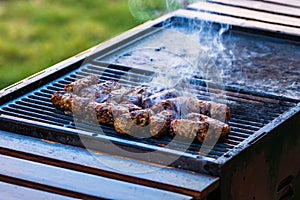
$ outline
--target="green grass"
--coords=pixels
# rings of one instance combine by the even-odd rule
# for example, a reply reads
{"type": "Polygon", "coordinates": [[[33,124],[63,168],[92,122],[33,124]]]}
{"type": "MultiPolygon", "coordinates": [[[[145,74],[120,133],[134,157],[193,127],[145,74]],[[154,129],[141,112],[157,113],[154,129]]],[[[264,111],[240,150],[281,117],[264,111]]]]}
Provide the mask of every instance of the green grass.
{"type": "Polygon", "coordinates": [[[129,29],[142,22],[134,18],[128,10],[128,0],[37,0],[0,0],[0,89],[18,81],[26,77],[85,50],[97,44],[129,29]]]}

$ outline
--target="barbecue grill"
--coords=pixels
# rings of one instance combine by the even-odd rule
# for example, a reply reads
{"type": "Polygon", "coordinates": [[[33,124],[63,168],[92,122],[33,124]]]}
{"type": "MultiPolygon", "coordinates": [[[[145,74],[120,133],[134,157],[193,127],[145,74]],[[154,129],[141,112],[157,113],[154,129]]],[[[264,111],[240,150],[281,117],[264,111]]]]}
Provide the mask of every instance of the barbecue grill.
{"type": "MultiPolygon", "coordinates": [[[[229,7],[227,1],[215,1],[210,3],[198,3],[191,5],[185,10],[179,10],[147,23],[124,34],[24,80],[17,84],[2,91],[0,98],[0,126],[1,130],[77,147],[85,147],[96,152],[103,152],[113,156],[161,165],[168,164],[169,159],[181,156],[168,166],[174,169],[196,173],[204,180],[209,177],[209,184],[201,192],[201,198],[229,198],[275,198],[282,199],[299,195],[299,162],[295,160],[295,155],[300,152],[299,146],[300,114],[298,76],[299,51],[299,24],[285,24],[284,18],[270,22],[268,17],[275,14],[262,14],[267,18],[253,20],[250,16],[236,16],[225,9],[223,15],[218,15],[214,12],[221,12],[218,8],[229,7]],[[126,86],[150,81],[157,69],[153,68],[157,59],[167,55],[166,60],[173,59],[172,49],[162,42],[167,41],[172,30],[188,37],[201,30],[201,37],[209,38],[228,24],[230,25],[222,37],[222,44],[228,49],[232,49],[234,54],[246,49],[246,53],[257,53],[248,59],[241,53],[233,65],[223,71],[224,83],[222,87],[212,79],[201,74],[191,74],[186,80],[192,87],[193,93],[200,99],[209,100],[223,92],[227,105],[231,108],[230,133],[226,139],[218,141],[208,153],[199,151],[203,146],[197,143],[187,144],[183,141],[177,141],[168,146],[172,139],[167,137],[157,139],[153,138],[140,138],[119,136],[111,126],[101,126],[103,133],[99,133],[88,124],[81,124],[79,129],[72,115],[56,110],[49,99],[53,93],[63,89],[64,85],[89,75],[96,75],[102,80],[114,80],[126,86]],[[281,83],[272,78],[260,85],[254,81],[270,75],[270,70],[285,70],[280,63],[289,63],[289,69],[296,75],[289,78],[286,83],[295,82],[296,86],[283,91],[278,88],[271,91],[270,87],[281,83]],[[239,82],[241,70],[247,73],[253,73],[253,67],[260,69],[269,69],[259,71],[256,76],[247,76],[247,82],[239,82]],[[123,151],[118,151],[113,146],[135,153],[133,157],[123,151]],[[259,57],[265,49],[270,52],[263,57],[259,57]],[[281,62],[274,63],[270,56],[271,55],[281,62]],[[161,46],[152,46],[148,44],[161,44],[161,46]],[[158,152],[148,156],[147,152],[158,152]],[[278,53],[285,48],[285,54],[278,53]],[[258,45],[265,45],[261,50],[258,45]],[[216,182],[221,183],[217,189],[216,182]],[[259,176],[263,179],[258,181],[259,176]]],[[[184,191],[174,188],[175,192],[191,195],[195,198],[200,198],[199,194],[184,191]]],[[[217,60],[214,66],[218,69],[222,68],[223,61],[217,60]]],[[[238,5],[237,9],[242,9],[247,5],[238,5]]],[[[260,12],[255,9],[250,12],[260,12]]],[[[299,17],[285,16],[288,18],[299,17]]]]}

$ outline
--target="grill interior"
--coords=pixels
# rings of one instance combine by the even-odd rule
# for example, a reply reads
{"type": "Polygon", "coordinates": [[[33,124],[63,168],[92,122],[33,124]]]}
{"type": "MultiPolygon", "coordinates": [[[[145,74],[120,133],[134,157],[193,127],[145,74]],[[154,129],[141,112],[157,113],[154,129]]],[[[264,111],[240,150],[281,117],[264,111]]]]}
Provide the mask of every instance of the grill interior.
{"type": "MultiPolygon", "coordinates": [[[[70,132],[76,135],[75,126],[72,115],[68,115],[54,108],[50,100],[51,95],[56,91],[63,90],[64,85],[71,82],[88,75],[95,74],[99,76],[101,80],[113,80],[118,81],[125,85],[136,85],[138,80],[144,80],[150,77],[146,74],[152,73],[147,71],[137,70],[142,73],[131,74],[131,80],[122,79],[129,68],[114,65],[106,66],[86,64],[79,69],[52,82],[1,107],[1,114],[17,117],[40,122],[45,123],[45,129],[47,129],[47,124],[68,128],[70,132]]],[[[258,96],[234,91],[229,88],[226,92],[226,97],[228,101],[228,105],[231,109],[232,116],[229,123],[231,130],[229,137],[222,141],[218,142],[210,153],[206,156],[213,159],[216,159],[236,147],[251,135],[279,116],[283,113],[296,105],[296,102],[265,97],[258,96]]],[[[166,145],[170,142],[171,138],[166,137],[159,139],[148,138],[146,139],[139,139],[132,137],[125,138],[140,143],[162,147],[166,145]]],[[[204,80],[194,78],[190,83],[197,83],[195,90],[198,98],[208,100],[209,98],[204,80]]],[[[197,156],[199,155],[200,144],[193,143],[185,153],[197,156]]],[[[113,127],[105,126],[101,126],[106,136],[121,137],[114,131],[113,127]]],[[[183,140],[182,143],[177,142],[175,146],[171,146],[175,150],[182,151],[186,145],[183,140]]],[[[217,93],[218,89],[209,91],[212,93],[217,93]]],[[[59,137],[57,142],[60,142],[59,137]]]]}
{"type": "MultiPolygon", "coordinates": [[[[43,132],[42,137],[48,138],[49,130],[55,126],[55,132],[68,133],[68,137],[77,137],[78,133],[72,115],[64,113],[54,108],[50,100],[51,95],[55,92],[63,89],[64,85],[89,75],[98,75],[101,80],[114,80],[124,85],[136,85],[151,79],[152,71],[142,69],[123,63],[114,62],[111,58],[116,58],[116,56],[133,49],[138,42],[150,39],[162,30],[162,27],[182,29],[178,24],[186,24],[186,20],[177,21],[175,20],[173,24],[169,19],[159,25],[154,29],[142,33],[134,38],[127,39],[119,46],[114,46],[104,52],[99,52],[86,59],[82,65],[69,73],[61,75],[60,77],[33,91],[9,102],[0,107],[0,113],[2,117],[11,116],[16,120],[26,119],[31,125],[32,129],[28,129],[24,132],[18,124],[12,125],[6,125],[17,132],[21,131],[25,134],[31,135],[35,130],[36,122],[41,122],[39,131],[43,132]]],[[[211,162],[223,156],[226,156],[231,151],[245,145],[246,139],[258,132],[269,123],[290,109],[296,106],[299,101],[291,98],[269,94],[251,90],[247,87],[243,88],[227,83],[224,88],[227,104],[231,110],[231,118],[229,124],[232,130],[227,138],[218,142],[210,152],[203,157],[211,162]]],[[[140,139],[132,137],[122,137],[115,132],[113,127],[105,126],[101,126],[104,132],[107,137],[120,139],[123,145],[135,148],[154,147],[149,150],[155,150],[159,147],[164,147],[169,144],[172,139],[167,137],[156,139],[152,138],[140,139]]],[[[221,92],[217,84],[205,77],[195,75],[188,79],[188,83],[193,85],[192,89],[199,99],[210,100],[212,94],[216,95],[221,92]],[[209,82],[209,92],[207,86],[209,82]]],[[[176,143],[168,147],[180,154],[183,151],[192,158],[199,158],[199,150],[202,146],[196,143],[191,144],[187,150],[185,141],[177,141],[176,143]]],[[[89,128],[89,124],[83,124],[86,128],[86,132],[80,133],[94,137],[94,140],[98,140],[98,133],[89,128]]],[[[53,141],[65,143],[65,139],[59,137],[52,138],[53,141]]],[[[182,33],[190,32],[192,30],[186,29],[182,33]]]]}

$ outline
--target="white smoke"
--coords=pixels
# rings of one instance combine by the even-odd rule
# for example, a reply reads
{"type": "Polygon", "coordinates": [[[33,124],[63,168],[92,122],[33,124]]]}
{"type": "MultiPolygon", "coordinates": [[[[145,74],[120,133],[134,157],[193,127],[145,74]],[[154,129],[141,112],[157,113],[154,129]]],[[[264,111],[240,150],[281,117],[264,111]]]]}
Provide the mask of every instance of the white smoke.
{"type": "Polygon", "coordinates": [[[128,4],[129,10],[134,18],[137,20],[142,22],[156,18],[162,15],[179,9],[184,8],[189,4],[199,1],[200,0],[164,0],[166,1],[160,0],[128,0],[128,4]]]}

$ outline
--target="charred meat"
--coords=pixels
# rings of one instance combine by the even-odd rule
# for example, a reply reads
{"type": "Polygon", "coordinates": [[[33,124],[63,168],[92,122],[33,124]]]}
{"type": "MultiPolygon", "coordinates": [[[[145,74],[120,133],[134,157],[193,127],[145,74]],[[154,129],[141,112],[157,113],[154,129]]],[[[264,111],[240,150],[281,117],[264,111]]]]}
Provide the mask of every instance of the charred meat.
{"type": "Polygon", "coordinates": [[[114,81],[106,81],[104,82],[89,86],[90,87],[83,88],[79,91],[78,91],[77,95],[84,97],[89,98],[96,101],[100,103],[103,102],[104,102],[110,99],[110,93],[115,90],[118,90],[123,87],[116,82],[114,81]]]}
{"type": "Polygon", "coordinates": [[[55,93],[51,96],[51,98],[52,104],[58,109],[63,111],[67,111],[72,112],[74,103],[75,102],[84,107],[85,106],[90,102],[90,99],[80,97],[72,93],[63,91],[59,91],[55,93]]]}
{"type": "Polygon", "coordinates": [[[150,96],[146,96],[146,98],[143,98],[142,102],[142,106],[146,108],[150,108],[151,107],[162,100],[169,99],[169,98],[173,98],[177,97],[176,93],[174,89],[171,90],[169,89],[161,91],[160,91],[150,96]]]}
{"type": "Polygon", "coordinates": [[[207,123],[209,127],[208,131],[212,133],[209,134],[212,134],[216,136],[217,137],[221,136],[219,137],[223,138],[227,137],[230,131],[230,129],[229,125],[220,121],[216,119],[211,118],[205,115],[197,113],[190,113],[187,115],[187,119],[195,121],[198,121],[207,123]]]}
{"type": "Polygon", "coordinates": [[[172,136],[178,135],[183,138],[191,139],[192,141],[195,137],[195,140],[201,143],[203,142],[207,134],[208,128],[208,124],[204,122],[196,121],[185,119],[176,119],[178,120],[173,120],[170,125],[170,131],[172,136]]]}
{"type": "Polygon", "coordinates": [[[68,92],[72,92],[77,93],[82,89],[98,83],[99,81],[99,79],[95,76],[87,76],[83,78],[75,81],[70,84],[66,84],[64,88],[65,91],[68,92]]]}
{"type": "Polygon", "coordinates": [[[51,100],[54,106],[59,109],[63,111],[67,111],[72,112],[76,115],[77,119],[79,117],[84,121],[88,121],[97,118],[99,123],[109,125],[113,125],[114,117],[124,113],[128,113],[135,110],[140,110],[141,108],[132,104],[116,104],[108,102],[98,103],[87,98],[80,97],[71,93],[66,92],[62,91],[63,92],[57,92],[52,95],[51,100]]]}
{"type": "Polygon", "coordinates": [[[151,136],[156,137],[158,137],[157,138],[168,134],[170,130],[170,125],[171,121],[177,118],[177,113],[171,110],[165,110],[161,112],[154,115],[150,117],[149,125],[150,129],[150,132],[151,136]]]}
{"type": "Polygon", "coordinates": [[[118,103],[132,103],[138,106],[143,107],[142,104],[143,99],[150,95],[151,94],[149,90],[149,88],[142,86],[138,87],[123,87],[113,91],[111,91],[110,96],[111,100],[118,103]]]}
{"type": "Polygon", "coordinates": [[[163,100],[159,102],[155,105],[152,108],[154,112],[159,112],[163,110],[172,110],[176,112],[183,118],[189,113],[197,113],[205,115],[210,116],[219,120],[227,123],[229,121],[230,117],[230,110],[228,106],[224,104],[217,103],[210,101],[199,100],[194,98],[176,97],[178,98],[174,98],[163,100]]]}
{"type": "Polygon", "coordinates": [[[110,81],[100,82],[96,76],[88,76],[84,78],[77,80],[72,83],[65,86],[63,91],[58,91],[51,96],[51,100],[53,104],[57,109],[68,112],[72,112],[79,120],[94,122],[107,125],[113,125],[116,131],[120,134],[125,134],[134,136],[151,137],[173,136],[177,135],[183,138],[194,139],[199,142],[203,142],[205,138],[211,139],[226,138],[230,131],[230,127],[226,124],[230,118],[230,110],[227,105],[210,101],[206,101],[188,97],[177,97],[175,90],[154,88],[148,86],[126,87],[114,81],[110,81]]]}
{"type": "Polygon", "coordinates": [[[145,109],[143,110],[138,110],[122,114],[119,115],[115,117],[114,126],[114,127],[117,132],[121,134],[125,134],[135,136],[141,136],[141,135],[149,137],[149,127],[147,126],[149,123],[150,116],[152,115],[152,111],[149,109],[145,109]]]}

